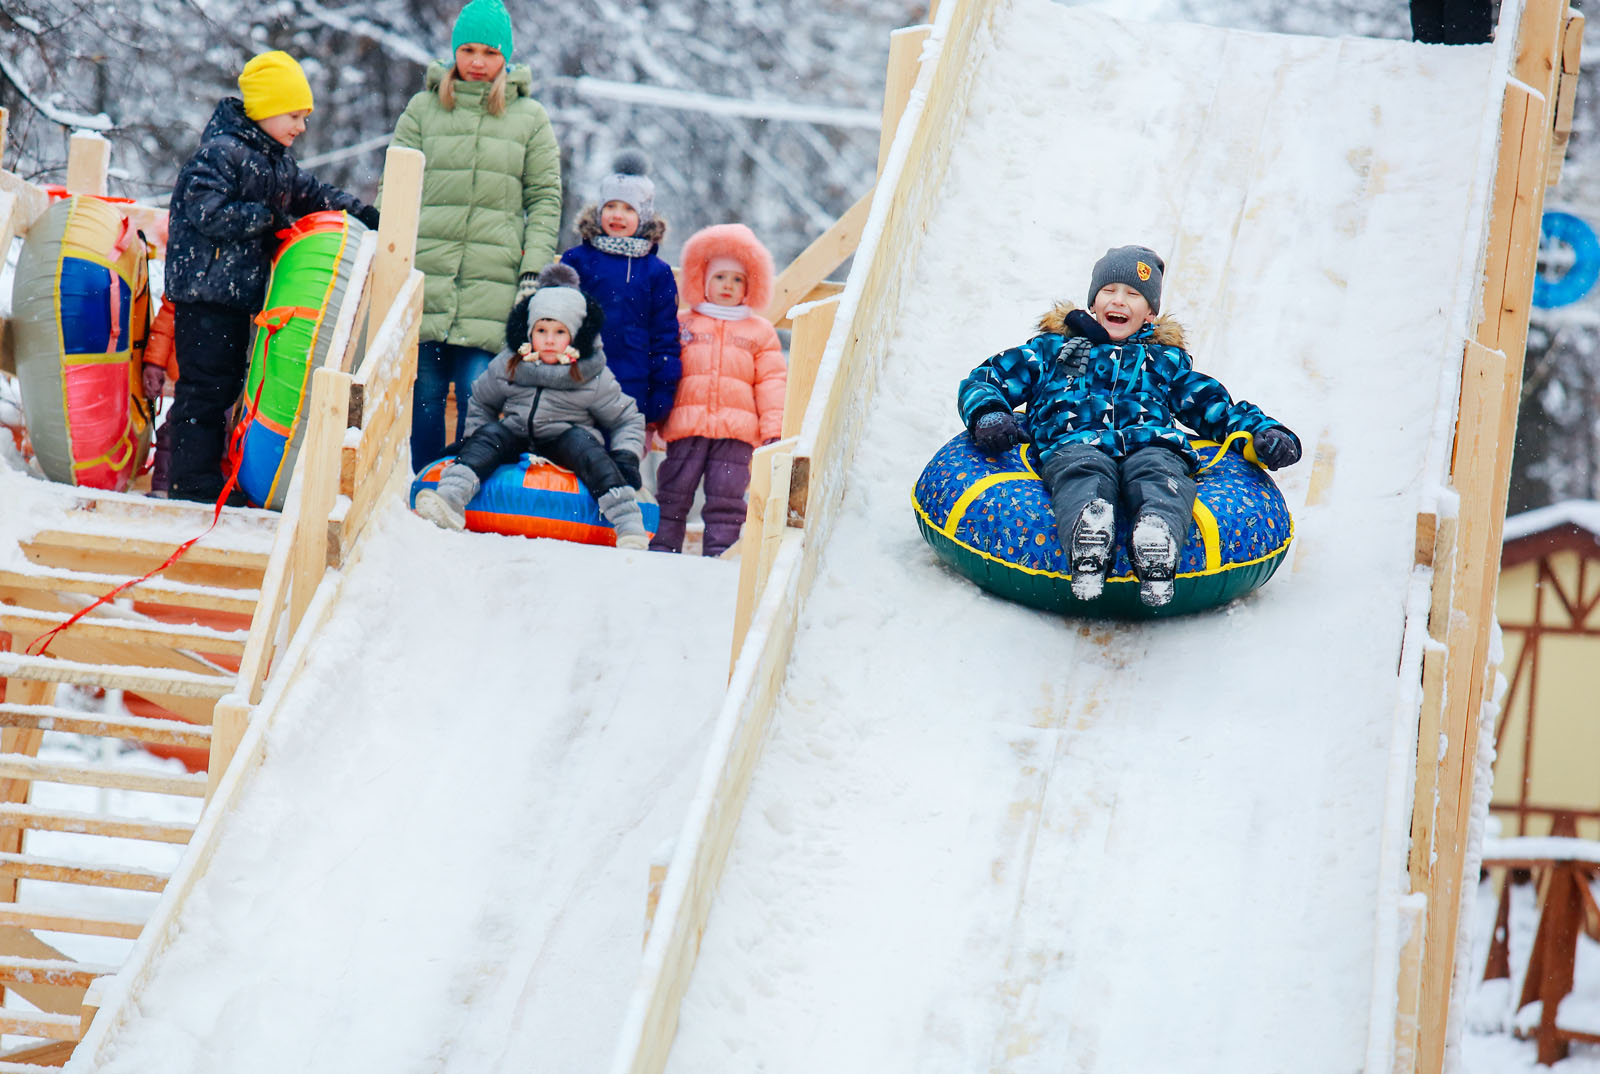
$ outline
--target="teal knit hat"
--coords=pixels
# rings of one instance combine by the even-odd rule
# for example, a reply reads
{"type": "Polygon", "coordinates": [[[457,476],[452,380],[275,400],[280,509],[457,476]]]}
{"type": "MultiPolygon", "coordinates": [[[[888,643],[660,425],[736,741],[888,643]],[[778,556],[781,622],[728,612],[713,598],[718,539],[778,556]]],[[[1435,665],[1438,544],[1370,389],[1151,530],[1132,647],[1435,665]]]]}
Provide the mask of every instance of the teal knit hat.
{"type": "Polygon", "coordinates": [[[513,49],[513,34],[511,20],[502,0],[471,0],[462,9],[453,26],[451,41],[451,53],[465,44],[477,43],[496,49],[510,62],[513,49]]]}

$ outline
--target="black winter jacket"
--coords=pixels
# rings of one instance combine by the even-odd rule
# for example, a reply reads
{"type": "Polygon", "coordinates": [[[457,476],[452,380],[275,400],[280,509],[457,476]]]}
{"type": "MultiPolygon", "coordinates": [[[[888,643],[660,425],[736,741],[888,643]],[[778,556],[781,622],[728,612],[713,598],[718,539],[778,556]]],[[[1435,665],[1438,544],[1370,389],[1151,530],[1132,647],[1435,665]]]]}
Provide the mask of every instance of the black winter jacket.
{"type": "Polygon", "coordinates": [[[301,171],[290,152],[247,117],[241,99],[229,96],[218,104],[202,135],[201,145],[180,171],[169,206],[169,243],[165,290],[175,302],[206,302],[254,313],[262,307],[278,232],[309,212],[332,209],[358,214],[365,206],[360,200],[301,171]]]}

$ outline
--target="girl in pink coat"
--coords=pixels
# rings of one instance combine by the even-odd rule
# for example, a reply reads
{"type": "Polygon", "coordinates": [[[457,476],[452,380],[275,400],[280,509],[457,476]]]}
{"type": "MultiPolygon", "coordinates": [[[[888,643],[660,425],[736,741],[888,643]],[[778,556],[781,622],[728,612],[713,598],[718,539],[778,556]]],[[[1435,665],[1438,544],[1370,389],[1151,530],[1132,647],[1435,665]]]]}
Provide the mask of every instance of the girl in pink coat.
{"type": "Polygon", "coordinates": [[[771,301],[774,277],[772,257],[747,226],[738,223],[706,227],[687,240],[682,252],[682,285],[689,309],[679,315],[682,371],[673,407],[662,431],[668,450],[656,477],[661,522],[650,547],[659,551],[681,552],[687,515],[703,479],[705,493],[703,555],[719,556],[739,539],[754,447],[780,437],[786,381],[786,362],[774,326],[757,312],[771,301]]]}

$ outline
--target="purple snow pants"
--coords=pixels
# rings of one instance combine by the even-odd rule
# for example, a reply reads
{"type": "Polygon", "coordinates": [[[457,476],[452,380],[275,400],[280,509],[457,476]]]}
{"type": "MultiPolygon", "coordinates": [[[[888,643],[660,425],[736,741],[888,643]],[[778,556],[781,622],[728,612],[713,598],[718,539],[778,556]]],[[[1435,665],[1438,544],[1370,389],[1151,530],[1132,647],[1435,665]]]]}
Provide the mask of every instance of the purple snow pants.
{"type": "Polygon", "coordinates": [[[685,522],[700,483],[704,479],[705,501],[701,510],[704,523],[703,555],[717,557],[737,542],[746,513],[745,493],[749,483],[753,447],[740,440],[691,437],[671,441],[657,474],[657,498],[660,510],[660,524],[649,548],[658,551],[681,552],[685,533],[685,522]]]}

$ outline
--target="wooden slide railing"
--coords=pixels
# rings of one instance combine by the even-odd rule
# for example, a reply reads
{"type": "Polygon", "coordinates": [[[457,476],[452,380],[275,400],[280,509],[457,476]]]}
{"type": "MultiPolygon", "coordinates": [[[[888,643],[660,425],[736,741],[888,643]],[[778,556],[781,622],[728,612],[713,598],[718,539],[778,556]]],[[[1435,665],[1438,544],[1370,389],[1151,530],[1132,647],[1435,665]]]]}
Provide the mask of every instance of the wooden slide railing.
{"type": "Polygon", "coordinates": [[[1457,511],[1418,518],[1418,563],[1433,570],[1432,604],[1426,627],[1431,640],[1423,655],[1409,872],[1414,897],[1402,910],[1409,919],[1400,959],[1393,1071],[1397,1074],[1441,1074],[1453,1026],[1452,1010],[1464,1000],[1471,976],[1458,963],[1457,941],[1464,894],[1477,869],[1469,859],[1471,823],[1486,810],[1488,787],[1476,787],[1482,714],[1498,668],[1490,656],[1501,541],[1545,191],[1560,174],[1559,160],[1570,129],[1584,19],[1561,0],[1527,0],[1516,25],[1514,78],[1506,85],[1482,294],[1483,320],[1464,350],[1450,483],[1460,497],[1457,511]]]}

